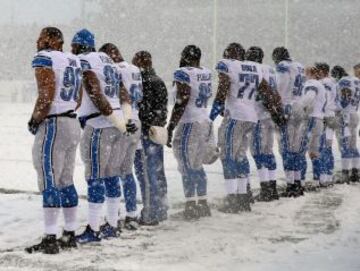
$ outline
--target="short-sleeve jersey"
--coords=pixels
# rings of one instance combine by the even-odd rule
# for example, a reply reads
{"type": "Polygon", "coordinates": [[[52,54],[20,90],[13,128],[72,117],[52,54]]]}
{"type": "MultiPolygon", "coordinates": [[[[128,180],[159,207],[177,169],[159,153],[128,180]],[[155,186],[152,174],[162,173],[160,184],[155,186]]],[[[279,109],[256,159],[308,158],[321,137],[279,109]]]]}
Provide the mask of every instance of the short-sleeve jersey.
{"type": "Polygon", "coordinates": [[[338,94],[340,98],[340,104],[343,110],[350,113],[357,112],[359,107],[360,99],[360,81],[357,77],[351,76],[347,76],[340,79],[337,84],[338,92],[338,94]],[[343,89],[350,89],[351,91],[351,99],[350,101],[346,101],[341,98],[341,93],[343,89]]]}
{"type": "Polygon", "coordinates": [[[335,111],[337,111],[337,107],[336,103],[337,97],[337,91],[336,84],[335,80],[329,77],[328,77],[321,79],[321,83],[324,85],[326,92],[326,96],[327,104],[325,110],[325,116],[330,117],[335,116],[335,111]]]}
{"type": "Polygon", "coordinates": [[[190,93],[190,97],[183,114],[180,120],[180,123],[184,123],[201,122],[209,119],[207,107],[208,107],[208,100],[212,95],[212,89],[211,85],[212,75],[210,70],[204,67],[197,68],[193,67],[183,67],[178,69],[174,73],[174,81],[177,82],[188,85],[191,88],[190,93]]]}
{"type": "Polygon", "coordinates": [[[138,103],[142,101],[143,96],[143,92],[142,79],[141,74],[139,68],[134,65],[130,64],[125,61],[124,61],[117,64],[120,72],[122,81],[130,96],[132,104],[132,118],[135,120],[139,120],[139,110],[138,103]]]}
{"type": "MultiPolygon", "coordinates": [[[[263,72],[265,81],[268,83],[272,91],[277,91],[277,87],[276,74],[275,69],[269,65],[265,64],[263,64],[263,72]]],[[[271,118],[271,116],[270,114],[262,104],[259,104],[258,109],[258,114],[259,120],[263,120],[271,118]]]]}
{"type": "Polygon", "coordinates": [[[303,65],[297,62],[289,60],[284,60],[279,63],[276,67],[277,77],[277,83],[278,91],[282,99],[284,105],[293,103],[301,97],[302,93],[303,86],[305,82],[305,78],[304,69],[303,65]]]}
{"type": "Polygon", "coordinates": [[[224,59],[217,63],[216,69],[219,73],[226,74],[229,78],[231,83],[230,87],[230,91],[227,96],[225,103],[225,110],[233,119],[252,122],[256,123],[259,119],[258,114],[260,104],[257,99],[258,88],[264,77],[264,74],[262,65],[258,63],[250,61],[241,61],[229,59],[224,59]]]}
{"type": "Polygon", "coordinates": [[[313,101],[312,108],[312,109],[309,113],[309,117],[315,117],[321,119],[323,119],[325,115],[325,110],[327,102],[326,99],[326,92],[325,88],[321,82],[317,80],[311,79],[305,82],[303,89],[304,95],[305,95],[310,91],[314,91],[316,95],[313,101]]]}
{"type": "MultiPolygon", "coordinates": [[[[92,52],[85,54],[80,54],[79,56],[83,72],[90,71],[94,72],[99,80],[102,93],[110,104],[115,114],[122,116],[122,113],[120,103],[120,87],[121,76],[119,72],[117,67],[110,57],[108,57],[105,53],[99,52],[92,52]]],[[[84,89],[82,103],[79,110],[79,116],[85,116],[90,115],[99,111],[93,103],[88,94],[84,89]]],[[[104,128],[113,126],[111,122],[104,116],[101,116],[91,119],[86,123],[94,128],[104,128]]]]}
{"type": "Polygon", "coordinates": [[[59,114],[69,111],[75,110],[79,96],[79,89],[80,91],[82,73],[81,68],[80,61],[78,57],[70,53],[66,53],[59,51],[52,51],[42,50],[35,55],[32,64],[32,68],[48,68],[53,70],[55,75],[55,94],[48,115],[59,114]]]}

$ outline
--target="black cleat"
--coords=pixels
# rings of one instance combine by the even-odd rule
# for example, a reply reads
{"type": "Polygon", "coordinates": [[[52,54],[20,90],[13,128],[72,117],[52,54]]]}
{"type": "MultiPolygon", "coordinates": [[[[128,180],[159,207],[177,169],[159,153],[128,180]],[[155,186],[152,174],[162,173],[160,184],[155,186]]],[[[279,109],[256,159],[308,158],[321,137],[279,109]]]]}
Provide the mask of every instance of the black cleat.
{"type": "Polygon", "coordinates": [[[198,202],[197,206],[198,212],[201,218],[202,217],[207,217],[211,216],[211,211],[206,199],[201,199],[203,200],[198,200],[198,202]]]}
{"type": "Polygon", "coordinates": [[[271,180],[269,183],[269,187],[272,201],[273,200],[279,200],[279,193],[278,195],[276,180],[271,180]]]}
{"type": "Polygon", "coordinates": [[[281,197],[298,197],[300,196],[298,188],[296,184],[289,184],[288,182],[286,189],[281,195],[281,197]]]}
{"type": "Polygon", "coordinates": [[[139,227],[139,223],[137,218],[136,217],[132,217],[126,216],[125,218],[124,227],[125,229],[133,231],[137,230],[139,227]]]}
{"type": "Polygon", "coordinates": [[[40,243],[26,248],[25,249],[26,252],[29,253],[41,252],[45,254],[58,254],[59,252],[59,247],[56,239],[56,235],[45,235],[42,239],[40,243]]]}
{"type": "Polygon", "coordinates": [[[248,194],[237,194],[237,199],[239,208],[239,212],[251,212],[251,208],[250,203],[251,205],[251,200],[248,194]]]}
{"type": "Polygon", "coordinates": [[[200,214],[197,207],[196,202],[197,201],[187,201],[185,204],[184,217],[185,220],[196,220],[200,218],[200,214]]]}
{"type": "Polygon", "coordinates": [[[294,185],[295,183],[295,188],[297,192],[298,196],[303,196],[304,194],[304,188],[301,183],[301,181],[297,180],[295,180],[294,185]]]}
{"type": "Polygon", "coordinates": [[[261,188],[260,189],[259,199],[257,200],[264,202],[268,202],[272,200],[271,192],[272,193],[270,186],[270,183],[268,182],[261,182],[260,185],[261,188]]]}
{"type": "Polygon", "coordinates": [[[232,214],[239,213],[239,210],[240,212],[239,206],[237,194],[229,194],[225,197],[223,205],[218,209],[220,212],[229,213],[234,213],[232,214]]]}
{"type": "Polygon", "coordinates": [[[350,182],[355,183],[360,181],[359,170],[355,168],[354,167],[351,171],[351,174],[349,180],[350,178],[350,182]]]}
{"type": "Polygon", "coordinates": [[[75,236],[75,232],[73,231],[68,231],[64,230],[62,235],[60,239],[57,240],[58,244],[60,248],[65,250],[73,248],[77,248],[77,245],[75,236]]]}
{"type": "Polygon", "coordinates": [[[337,184],[345,184],[343,183],[349,184],[350,182],[350,174],[349,170],[342,170],[341,178],[336,181],[337,184]]]}
{"type": "Polygon", "coordinates": [[[250,203],[254,204],[255,202],[255,201],[251,188],[250,184],[248,182],[247,187],[247,192],[249,197],[250,203]]]}

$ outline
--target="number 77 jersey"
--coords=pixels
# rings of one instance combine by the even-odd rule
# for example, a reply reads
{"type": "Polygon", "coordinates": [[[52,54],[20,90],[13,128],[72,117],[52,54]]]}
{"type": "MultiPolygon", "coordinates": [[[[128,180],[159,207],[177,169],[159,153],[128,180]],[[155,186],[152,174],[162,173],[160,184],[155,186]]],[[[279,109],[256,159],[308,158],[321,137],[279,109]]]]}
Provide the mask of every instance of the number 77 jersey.
{"type": "Polygon", "coordinates": [[[229,59],[224,59],[219,61],[216,67],[217,71],[228,76],[231,82],[230,91],[227,96],[225,103],[225,109],[232,119],[252,122],[256,123],[259,119],[258,114],[259,108],[261,104],[257,101],[258,88],[264,77],[262,65],[258,63],[250,61],[241,61],[229,59]]]}
{"type": "Polygon", "coordinates": [[[201,122],[209,119],[208,114],[207,108],[208,104],[208,99],[212,96],[211,79],[211,72],[209,69],[202,67],[198,68],[192,67],[183,67],[176,70],[174,74],[174,81],[188,85],[191,89],[190,94],[190,98],[180,122],[184,123],[189,122],[201,122]]]}

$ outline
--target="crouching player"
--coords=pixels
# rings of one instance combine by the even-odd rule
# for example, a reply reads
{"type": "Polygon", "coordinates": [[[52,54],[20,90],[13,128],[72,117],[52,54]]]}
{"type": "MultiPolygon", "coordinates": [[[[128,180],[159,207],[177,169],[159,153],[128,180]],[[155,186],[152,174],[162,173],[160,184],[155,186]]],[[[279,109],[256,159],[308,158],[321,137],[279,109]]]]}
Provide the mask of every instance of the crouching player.
{"type": "Polygon", "coordinates": [[[119,233],[118,224],[118,217],[120,201],[120,185],[118,176],[121,176],[121,167],[124,162],[126,153],[123,148],[127,146],[128,138],[126,133],[134,133],[137,129],[135,125],[129,121],[132,117],[131,103],[128,93],[122,84],[118,68],[109,56],[102,52],[96,52],[94,35],[87,30],[81,30],[73,37],[72,46],[73,52],[79,56],[83,70],[83,84],[85,91],[79,113],[82,117],[84,129],[80,145],[81,157],[85,165],[85,176],[88,187],[88,224],[84,232],[75,238],[79,243],[83,243],[99,241],[103,238],[117,237],[119,233]],[[102,209],[106,197],[107,205],[106,223],[100,227],[102,209]]]}
{"type": "Polygon", "coordinates": [[[59,252],[59,247],[64,248],[76,247],[75,237],[76,221],[76,208],[78,204],[78,196],[73,183],[73,177],[76,149],[80,139],[80,128],[74,112],[80,101],[81,71],[80,61],[74,54],[62,52],[63,42],[63,35],[59,29],[52,27],[47,27],[42,30],[37,42],[38,52],[33,59],[32,66],[35,70],[35,75],[38,88],[38,96],[31,119],[28,124],[29,131],[36,136],[32,151],[34,166],[37,172],[40,191],[42,191],[45,234],[40,244],[25,248],[30,253],[38,251],[48,254],[55,254],[59,252]],[[57,242],[56,235],[58,231],[57,221],[61,208],[63,210],[65,225],[62,238],[57,242]]]}
{"type": "Polygon", "coordinates": [[[186,201],[184,215],[185,220],[197,219],[201,216],[211,216],[210,209],[207,203],[207,178],[203,166],[204,155],[206,138],[209,132],[209,124],[207,108],[207,101],[212,96],[211,87],[211,73],[209,69],[200,66],[201,51],[196,45],[188,45],[183,50],[181,56],[181,63],[185,64],[174,72],[174,77],[177,91],[176,95],[177,99],[173,110],[168,128],[168,146],[171,147],[171,141],[174,148],[174,154],[178,162],[178,168],[181,173],[186,201]],[[174,139],[172,143],[172,135],[176,127],[174,139]]]}

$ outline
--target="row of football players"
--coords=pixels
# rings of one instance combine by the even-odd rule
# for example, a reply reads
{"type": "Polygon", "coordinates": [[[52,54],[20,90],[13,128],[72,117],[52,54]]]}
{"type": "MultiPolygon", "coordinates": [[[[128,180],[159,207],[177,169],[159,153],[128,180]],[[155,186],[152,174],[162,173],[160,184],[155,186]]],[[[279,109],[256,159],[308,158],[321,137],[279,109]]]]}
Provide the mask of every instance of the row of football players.
{"type": "Polygon", "coordinates": [[[174,75],[177,96],[175,105],[168,128],[168,147],[172,143],[182,177],[186,201],[184,214],[186,219],[194,219],[211,214],[206,198],[207,182],[203,164],[214,162],[218,151],[222,163],[225,182],[226,197],[224,204],[218,210],[229,213],[235,213],[251,210],[250,204],[252,199],[249,189],[249,162],[246,153],[249,148],[256,164],[261,187],[259,201],[279,200],[276,183],[277,166],[273,150],[274,134],[278,135],[279,148],[286,177],[287,186],[283,196],[288,197],[297,197],[304,194],[306,167],[306,153],[310,158],[313,166],[314,178],[314,188],[327,187],[332,181],[334,166],[332,149],[334,133],[336,133],[340,148],[342,160],[343,178],[339,182],[359,182],[359,153],[356,145],[358,120],[357,112],[360,99],[360,65],[354,66],[356,77],[347,75],[343,68],[337,66],[332,70],[334,78],[329,76],[330,68],[326,63],[318,63],[305,69],[301,64],[291,59],[288,50],[282,46],[274,49],[272,56],[276,68],[262,64],[264,54],[261,48],[253,46],[246,51],[239,43],[232,43],[225,49],[222,60],[217,64],[216,69],[219,75],[219,85],[209,118],[206,101],[211,97],[211,71],[200,65],[201,53],[199,48],[192,45],[185,48],[182,54],[182,63],[174,75]],[[217,149],[214,143],[212,123],[220,114],[224,116],[218,132],[217,149]],[[173,141],[171,136],[176,126],[176,130],[173,141]]]}

